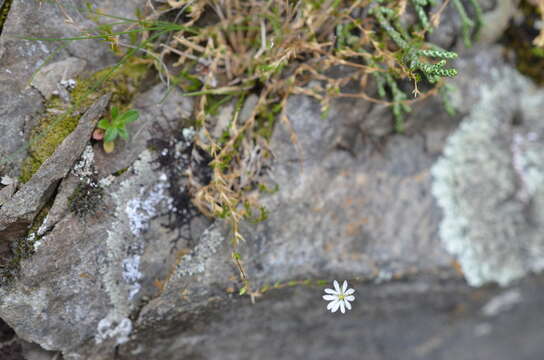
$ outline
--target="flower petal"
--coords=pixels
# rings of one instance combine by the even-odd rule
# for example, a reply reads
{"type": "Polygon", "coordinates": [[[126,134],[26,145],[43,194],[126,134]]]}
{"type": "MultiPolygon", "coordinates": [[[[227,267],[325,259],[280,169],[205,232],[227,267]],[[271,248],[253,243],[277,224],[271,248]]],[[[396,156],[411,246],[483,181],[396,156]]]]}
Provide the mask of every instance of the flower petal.
{"type": "Polygon", "coordinates": [[[342,287],[342,293],[345,293],[348,287],[348,283],[347,280],[344,280],[342,287]]]}
{"type": "Polygon", "coordinates": [[[349,295],[348,297],[347,295],[344,299],[347,301],[354,301],[355,297],[353,295],[349,295]]]}
{"type": "Polygon", "coordinates": [[[337,311],[339,307],[342,302],[340,301],[335,301],[333,306],[331,310],[332,314],[333,313],[337,311]]]}
{"type": "Polygon", "coordinates": [[[336,301],[331,301],[327,306],[327,310],[331,310],[336,303],[337,305],[338,301],[339,300],[334,300],[336,301]]]}
{"type": "Polygon", "coordinates": [[[340,310],[344,315],[345,311],[345,305],[344,301],[340,301],[340,310]]]}
{"type": "Polygon", "coordinates": [[[345,301],[345,305],[348,310],[351,310],[352,308],[351,304],[347,301],[345,301]]]}
{"type": "Polygon", "coordinates": [[[329,294],[337,294],[337,292],[335,290],[328,288],[323,290],[325,291],[325,292],[329,294]]]}
{"type": "Polygon", "coordinates": [[[333,301],[338,299],[338,297],[334,295],[324,295],[322,296],[324,300],[329,301],[333,301]]]}
{"type": "Polygon", "coordinates": [[[350,295],[354,293],[356,291],[352,288],[349,289],[343,293],[346,295],[350,295]]]}
{"type": "Polygon", "coordinates": [[[335,280],[334,279],[333,284],[335,289],[337,293],[340,293],[340,290],[339,283],[335,280]]]}

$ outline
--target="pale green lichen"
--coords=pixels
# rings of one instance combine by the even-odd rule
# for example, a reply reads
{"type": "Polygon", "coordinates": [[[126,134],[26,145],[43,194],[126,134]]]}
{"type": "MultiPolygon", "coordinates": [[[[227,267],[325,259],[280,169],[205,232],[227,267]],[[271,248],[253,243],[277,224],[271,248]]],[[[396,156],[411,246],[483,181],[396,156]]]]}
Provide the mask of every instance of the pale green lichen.
{"type": "Polygon", "coordinates": [[[480,89],[481,99],[461,124],[458,130],[448,139],[443,156],[431,169],[434,178],[432,191],[444,213],[444,217],[440,226],[440,236],[447,250],[457,257],[467,280],[471,285],[478,286],[488,282],[497,282],[503,286],[531,271],[541,271],[544,267],[544,238],[541,234],[544,227],[544,154],[540,151],[544,129],[537,112],[544,106],[544,91],[537,92],[529,81],[515,71],[507,67],[493,72],[491,82],[480,89]]]}

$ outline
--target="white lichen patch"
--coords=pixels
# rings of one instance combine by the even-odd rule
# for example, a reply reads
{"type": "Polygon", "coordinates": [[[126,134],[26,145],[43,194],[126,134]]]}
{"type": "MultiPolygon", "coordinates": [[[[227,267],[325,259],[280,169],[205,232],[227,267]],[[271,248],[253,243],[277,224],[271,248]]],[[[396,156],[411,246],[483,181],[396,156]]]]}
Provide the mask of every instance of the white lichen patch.
{"type": "Polygon", "coordinates": [[[157,183],[149,189],[142,188],[139,195],[129,200],[125,208],[125,212],[128,218],[131,232],[136,236],[141,235],[148,227],[149,221],[158,215],[160,210],[160,205],[164,205],[167,208],[171,208],[173,203],[168,194],[168,187],[169,185],[165,174],[161,174],[159,177],[160,182],[157,183]]]}
{"type": "Polygon", "coordinates": [[[182,134],[185,139],[185,141],[190,143],[193,141],[196,134],[196,132],[194,128],[192,127],[188,127],[190,128],[185,128],[182,130],[182,134]]]}
{"type": "Polygon", "coordinates": [[[144,275],[140,272],[140,262],[141,256],[137,255],[134,255],[123,260],[123,271],[122,275],[124,280],[130,285],[129,296],[129,300],[131,300],[137,295],[141,288],[141,286],[139,282],[144,275]]]}
{"type": "Polygon", "coordinates": [[[75,176],[81,181],[85,182],[89,184],[91,180],[90,179],[94,173],[93,162],[94,164],[94,152],[92,146],[87,145],[84,150],[78,162],[74,166],[70,172],[75,176]]]}
{"type": "Polygon", "coordinates": [[[500,294],[494,297],[490,300],[483,306],[482,311],[483,315],[488,317],[492,317],[502,313],[510,310],[522,301],[522,296],[519,290],[515,289],[511,289],[500,294]]]}
{"type": "Polygon", "coordinates": [[[33,244],[34,251],[37,251],[43,244],[42,236],[49,230],[49,220],[47,215],[43,220],[41,224],[38,229],[34,232],[29,233],[26,238],[26,242],[30,244],[33,244]]]}
{"type": "Polygon", "coordinates": [[[127,342],[132,331],[133,326],[131,320],[127,318],[123,318],[117,321],[114,320],[109,316],[99,321],[97,328],[97,332],[95,336],[95,343],[100,344],[108,339],[114,339],[116,344],[120,345],[127,342]]]}
{"type": "Polygon", "coordinates": [[[203,232],[200,238],[199,243],[191,254],[183,256],[176,269],[174,275],[170,278],[170,282],[165,285],[166,289],[171,284],[175,283],[175,280],[185,276],[191,276],[205,273],[208,261],[211,260],[217,261],[217,258],[213,256],[218,250],[225,240],[225,237],[220,228],[217,224],[213,224],[203,232]]]}
{"type": "Polygon", "coordinates": [[[102,187],[107,187],[109,186],[115,181],[116,177],[112,175],[108,175],[110,176],[105,177],[100,180],[99,180],[98,184],[102,187]]]}
{"type": "Polygon", "coordinates": [[[104,282],[113,305],[116,318],[127,317],[133,309],[142,287],[141,282],[144,277],[141,267],[143,253],[145,245],[144,241],[145,233],[152,219],[168,211],[172,205],[172,200],[168,192],[168,183],[166,175],[158,173],[151,167],[152,155],[149,151],[144,151],[139,158],[128,171],[131,175],[119,184],[110,186],[115,186],[111,193],[115,206],[115,215],[116,220],[108,231],[107,241],[108,255],[107,263],[110,264],[104,275],[104,282]]]}
{"type": "Polygon", "coordinates": [[[481,100],[463,121],[456,132],[450,136],[445,147],[443,156],[432,168],[433,181],[432,192],[444,213],[444,217],[440,225],[440,236],[446,249],[457,257],[467,280],[471,285],[478,286],[488,282],[497,282],[504,286],[532,271],[539,271],[544,268],[544,238],[541,234],[544,229],[544,154],[540,149],[542,145],[540,133],[544,133],[544,127],[534,110],[544,106],[544,92],[536,92],[532,84],[516,72],[506,68],[495,72],[492,83],[481,88],[481,100]]]}
{"type": "Polygon", "coordinates": [[[533,131],[525,134],[518,133],[514,134],[511,149],[513,160],[513,166],[520,181],[521,187],[518,193],[520,200],[527,202],[534,196],[537,191],[544,183],[544,172],[542,171],[541,157],[541,147],[538,141],[539,135],[533,131]]]}
{"type": "Polygon", "coordinates": [[[17,180],[6,175],[0,178],[0,184],[5,185],[5,186],[10,185],[16,183],[17,180]]]}
{"type": "Polygon", "coordinates": [[[77,83],[75,79],[69,78],[71,79],[64,79],[60,81],[60,85],[66,89],[70,91],[74,89],[76,87],[77,83]]]}
{"type": "MultiPolygon", "coordinates": [[[[46,216],[43,221],[42,223],[36,232],[37,235],[39,236],[43,236],[46,232],[48,229],[48,221],[49,216],[46,216]]],[[[36,245],[35,243],[35,247],[36,249],[36,245]]]]}

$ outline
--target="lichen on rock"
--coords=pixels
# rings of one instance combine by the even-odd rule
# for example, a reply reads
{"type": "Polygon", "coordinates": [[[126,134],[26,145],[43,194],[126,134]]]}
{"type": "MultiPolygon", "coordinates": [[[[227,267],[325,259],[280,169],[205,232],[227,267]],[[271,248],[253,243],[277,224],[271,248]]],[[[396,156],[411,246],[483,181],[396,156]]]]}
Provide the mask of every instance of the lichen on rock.
{"type": "Polygon", "coordinates": [[[445,213],[440,228],[440,235],[447,250],[457,256],[466,278],[471,285],[478,286],[488,282],[495,282],[506,285],[532,271],[543,270],[544,239],[541,235],[544,227],[544,155],[540,150],[544,128],[535,110],[544,106],[544,92],[536,90],[529,80],[510,68],[503,67],[492,70],[490,83],[480,87],[480,100],[446,144],[443,157],[431,169],[434,178],[432,192],[445,213]]]}

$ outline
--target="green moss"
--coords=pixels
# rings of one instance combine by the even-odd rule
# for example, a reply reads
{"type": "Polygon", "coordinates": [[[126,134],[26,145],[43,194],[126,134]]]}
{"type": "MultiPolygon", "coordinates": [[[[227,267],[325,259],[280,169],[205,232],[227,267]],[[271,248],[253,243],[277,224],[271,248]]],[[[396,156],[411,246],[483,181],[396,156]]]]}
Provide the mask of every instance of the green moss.
{"type": "Polygon", "coordinates": [[[130,167],[127,167],[123,168],[111,174],[117,177],[121,175],[126,172],[129,168],[130,167]]]}
{"type": "Polygon", "coordinates": [[[272,137],[272,135],[275,125],[282,110],[282,106],[281,103],[277,103],[265,108],[262,111],[258,113],[256,118],[257,124],[257,128],[256,132],[262,137],[268,140],[272,137]]]}
{"type": "Polygon", "coordinates": [[[27,182],[47,158],[52,155],[58,145],[74,130],[78,123],[78,117],[71,116],[59,98],[53,98],[46,103],[46,112],[37,125],[33,129],[31,135],[31,144],[28,150],[28,155],[23,164],[20,178],[21,182],[27,182]]]}
{"type": "Polygon", "coordinates": [[[6,20],[10,9],[13,2],[13,0],[5,0],[1,7],[0,8],[0,35],[2,32],[3,26],[6,20]]]}
{"type": "Polygon", "coordinates": [[[33,234],[31,233],[36,233],[40,227],[43,223],[48,214],[48,213],[52,206],[55,199],[51,199],[49,203],[44,206],[36,216],[30,228],[29,227],[28,235],[33,234]]]}
{"type": "Polygon", "coordinates": [[[122,112],[128,109],[130,103],[141,82],[149,69],[148,65],[140,63],[137,58],[133,58],[128,62],[121,66],[103,69],[87,78],[81,78],[77,80],[77,85],[71,93],[71,104],[66,104],[58,97],[54,97],[45,104],[46,111],[44,115],[32,130],[28,151],[28,155],[23,164],[20,177],[21,182],[26,183],[40,167],[46,159],[52,155],[58,146],[75,128],[78,124],[80,115],[99,97],[106,93],[112,93],[112,98],[109,106],[118,106],[122,112]]]}
{"type": "Polygon", "coordinates": [[[0,267],[0,285],[4,286],[10,284],[15,278],[20,267],[20,263],[22,260],[30,258],[34,253],[35,249],[34,245],[41,237],[37,235],[37,231],[43,223],[48,214],[53,202],[52,200],[43,207],[35,218],[32,224],[29,228],[26,236],[16,240],[11,248],[11,256],[6,264],[0,267]]]}
{"type": "Polygon", "coordinates": [[[533,41],[538,35],[539,32],[534,25],[541,20],[537,8],[525,1],[521,1],[520,8],[525,18],[522,23],[518,24],[512,23],[506,32],[502,40],[506,47],[513,50],[515,54],[516,64],[517,69],[523,74],[530,77],[539,85],[544,85],[544,73],[542,70],[544,67],[544,50],[533,45],[533,41]]]}
{"type": "Polygon", "coordinates": [[[112,93],[110,105],[119,107],[120,111],[127,109],[135,93],[144,77],[149,69],[149,65],[141,63],[138,58],[133,57],[125,64],[104,69],[94,74],[87,79],[79,80],[77,85],[72,92],[72,96],[74,104],[86,107],[90,106],[98,97],[106,93],[112,93]]]}

